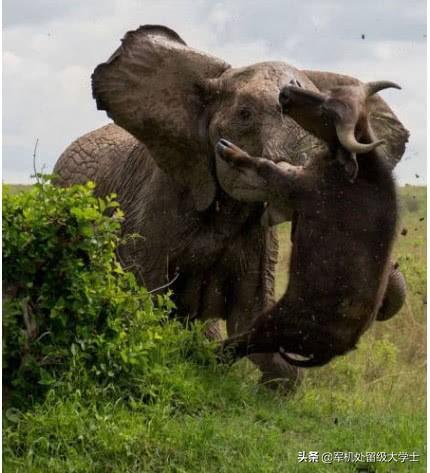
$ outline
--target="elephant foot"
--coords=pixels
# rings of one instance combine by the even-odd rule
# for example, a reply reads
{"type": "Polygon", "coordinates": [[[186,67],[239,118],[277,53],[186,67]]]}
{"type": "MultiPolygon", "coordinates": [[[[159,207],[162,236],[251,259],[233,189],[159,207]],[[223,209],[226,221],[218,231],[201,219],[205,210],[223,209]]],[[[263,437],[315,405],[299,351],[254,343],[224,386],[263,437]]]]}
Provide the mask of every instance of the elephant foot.
{"type": "Polygon", "coordinates": [[[302,382],[304,377],[303,370],[289,364],[277,353],[271,354],[256,354],[249,356],[252,362],[258,366],[262,373],[260,380],[261,384],[270,389],[281,392],[286,395],[293,395],[302,382]]]}

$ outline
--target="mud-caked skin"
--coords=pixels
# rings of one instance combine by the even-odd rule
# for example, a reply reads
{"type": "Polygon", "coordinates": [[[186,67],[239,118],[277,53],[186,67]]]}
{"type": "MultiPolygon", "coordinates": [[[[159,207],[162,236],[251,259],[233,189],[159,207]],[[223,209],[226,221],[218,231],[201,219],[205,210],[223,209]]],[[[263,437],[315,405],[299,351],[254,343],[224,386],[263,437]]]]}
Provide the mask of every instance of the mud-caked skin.
{"type": "MultiPolygon", "coordinates": [[[[92,79],[93,94],[99,109],[104,110],[114,122],[79,138],[67,148],[59,159],[54,170],[59,185],[68,185],[89,180],[95,181],[97,195],[115,192],[125,214],[122,233],[140,236],[128,240],[119,251],[123,266],[134,271],[142,283],[151,291],[174,281],[169,287],[174,293],[178,316],[202,319],[226,319],[228,335],[243,331],[256,314],[272,305],[277,245],[275,228],[260,225],[262,220],[268,224],[276,223],[275,213],[267,214],[262,203],[247,202],[249,187],[241,188],[241,175],[215,156],[214,146],[221,137],[228,138],[254,154],[299,164],[303,161],[303,153],[326,146],[287,116],[282,116],[278,100],[280,89],[292,80],[297,80],[308,90],[319,91],[319,84],[352,83],[357,79],[335,74],[300,70],[281,62],[268,62],[235,69],[222,60],[190,47],[173,31],[163,26],[146,25],[126,34],[121,45],[108,60],[95,69],[92,79]]],[[[402,157],[408,133],[384,101],[378,97],[372,104],[374,125],[393,149],[390,155],[392,167],[402,157]]],[[[252,357],[264,373],[264,379],[296,378],[297,372],[275,354],[263,354],[252,357]]],[[[208,332],[218,338],[219,332],[214,325],[208,332]]],[[[282,208],[282,218],[291,216],[282,208]]]]}
{"type": "Polygon", "coordinates": [[[268,202],[276,206],[287,202],[295,209],[294,228],[292,234],[292,251],[289,269],[289,283],[285,294],[274,307],[257,317],[245,332],[229,339],[223,345],[223,351],[232,351],[235,358],[256,352],[279,351],[283,358],[298,366],[318,366],[327,363],[335,356],[344,354],[355,347],[360,337],[380,313],[380,319],[387,319],[388,306],[399,308],[404,299],[405,285],[400,272],[389,261],[396,230],[397,214],[397,197],[392,171],[377,147],[382,144],[375,137],[368,120],[367,100],[378,91],[396,84],[381,82],[362,85],[337,87],[324,94],[306,91],[295,85],[289,86],[281,91],[280,100],[284,113],[290,113],[296,121],[327,141],[329,151],[313,157],[303,166],[293,166],[287,163],[274,163],[267,159],[253,157],[227,140],[220,140],[217,146],[218,155],[242,174],[247,181],[261,182],[260,192],[268,202]]]}

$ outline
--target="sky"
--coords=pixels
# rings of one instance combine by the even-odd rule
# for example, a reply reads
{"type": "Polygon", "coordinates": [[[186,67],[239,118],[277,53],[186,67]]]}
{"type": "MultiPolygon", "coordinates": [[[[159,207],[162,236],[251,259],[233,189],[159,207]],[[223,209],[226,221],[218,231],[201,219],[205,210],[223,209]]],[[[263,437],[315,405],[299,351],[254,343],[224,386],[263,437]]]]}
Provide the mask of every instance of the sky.
{"type": "Polygon", "coordinates": [[[403,159],[395,169],[399,184],[426,184],[426,0],[227,0],[3,0],[3,181],[9,183],[28,183],[33,170],[32,156],[36,138],[40,140],[37,152],[38,171],[50,172],[61,152],[77,137],[108,122],[105,112],[98,111],[91,95],[90,76],[96,65],[105,61],[118,46],[125,33],[143,24],[162,24],[174,29],[189,45],[220,57],[234,66],[243,66],[267,60],[281,60],[303,69],[324,70],[352,75],[362,80],[390,80],[402,85],[402,90],[388,90],[380,93],[412,134],[403,159]]]}

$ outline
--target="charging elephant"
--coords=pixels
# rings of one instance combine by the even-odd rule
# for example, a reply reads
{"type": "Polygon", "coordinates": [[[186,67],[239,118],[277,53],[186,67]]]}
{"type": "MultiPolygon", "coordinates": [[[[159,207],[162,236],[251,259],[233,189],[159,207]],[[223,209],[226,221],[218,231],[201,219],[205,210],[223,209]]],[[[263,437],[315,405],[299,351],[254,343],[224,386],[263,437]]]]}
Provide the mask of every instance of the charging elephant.
{"type": "MultiPolygon", "coordinates": [[[[114,122],[79,138],[64,151],[54,169],[59,185],[67,185],[93,180],[99,195],[115,192],[125,214],[123,234],[138,234],[139,238],[132,238],[118,251],[123,267],[131,269],[148,289],[161,288],[170,283],[179,315],[203,320],[224,318],[230,335],[241,331],[256,314],[273,303],[274,273],[277,254],[276,231],[270,224],[277,223],[276,215],[269,212],[263,203],[244,203],[249,186],[240,187],[240,175],[215,155],[214,146],[221,136],[231,140],[254,155],[264,156],[276,161],[286,160],[293,164],[302,163],[305,156],[325,145],[287,117],[282,117],[278,99],[280,89],[292,80],[298,81],[304,88],[315,91],[335,84],[337,80],[356,81],[346,76],[299,70],[283,62],[267,62],[235,69],[222,60],[187,46],[175,32],[163,26],[146,25],[126,34],[121,45],[106,62],[96,68],[92,77],[93,94],[99,110],[104,110],[114,122]]],[[[385,138],[393,167],[403,154],[408,133],[384,101],[375,95],[370,105],[372,123],[381,138],[385,138]]],[[[252,359],[262,371],[264,381],[283,378],[282,384],[289,389],[296,381],[298,373],[275,354],[256,354],[252,359]]]]}

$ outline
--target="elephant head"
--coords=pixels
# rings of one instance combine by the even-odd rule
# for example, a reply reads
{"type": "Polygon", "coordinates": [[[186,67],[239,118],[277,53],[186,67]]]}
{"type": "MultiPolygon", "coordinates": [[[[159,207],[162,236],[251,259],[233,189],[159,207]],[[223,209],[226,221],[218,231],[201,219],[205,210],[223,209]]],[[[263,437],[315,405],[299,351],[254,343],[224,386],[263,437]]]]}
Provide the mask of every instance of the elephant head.
{"type": "MultiPolygon", "coordinates": [[[[293,164],[302,163],[304,153],[312,153],[313,149],[325,145],[303,129],[291,118],[282,116],[278,98],[280,90],[292,80],[299,81],[306,90],[318,92],[319,88],[330,87],[337,81],[355,81],[343,76],[300,70],[281,62],[267,62],[241,68],[233,68],[222,60],[189,47],[175,32],[163,26],[146,25],[126,34],[121,44],[108,61],[99,65],[92,75],[93,94],[99,109],[105,110],[115,123],[125,129],[146,145],[160,168],[190,190],[196,209],[202,211],[208,208],[214,200],[218,185],[234,199],[254,201],[259,188],[251,182],[242,187],[239,174],[214,155],[214,146],[222,136],[245,149],[252,155],[265,156],[275,161],[285,160],[293,164]]],[[[378,135],[386,140],[393,149],[390,158],[394,166],[403,154],[407,133],[383,100],[376,96],[370,105],[378,135]]]]}

